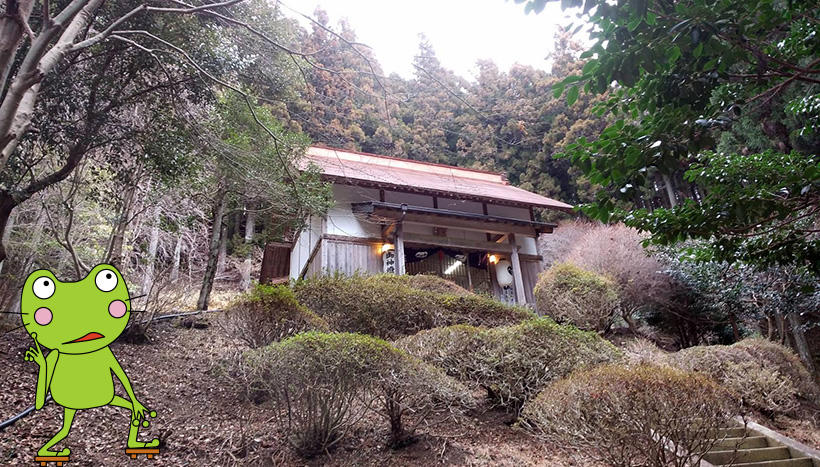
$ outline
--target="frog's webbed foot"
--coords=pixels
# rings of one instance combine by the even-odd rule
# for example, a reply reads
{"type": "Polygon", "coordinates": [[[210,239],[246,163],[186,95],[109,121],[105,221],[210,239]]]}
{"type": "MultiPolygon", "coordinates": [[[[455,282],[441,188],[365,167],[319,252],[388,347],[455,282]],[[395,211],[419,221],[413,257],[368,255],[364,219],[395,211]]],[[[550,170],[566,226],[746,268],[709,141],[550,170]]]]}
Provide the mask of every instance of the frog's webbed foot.
{"type": "MultiPolygon", "coordinates": [[[[133,420],[130,425],[127,447],[131,449],[136,448],[153,448],[159,446],[160,441],[157,437],[148,442],[137,441],[138,430],[141,424],[143,428],[147,428],[151,425],[147,419],[133,420]]],[[[152,418],[157,416],[156,411],[152,411],[146,414],[152,418]]]]}
{"type": "Polygon", "coordinates": [[[160,446],[159,445],[160,440],[158,438],[154,438],[151,442],[144,442],[134,441],[128,440],[127,447],[131,449],[148,448],[160,446]]]}
{"type": "Polygon", "coordinates": [[[65,448],[58,452],[50,451],[44,447],[37,451],[39,452],[36,454],[41,457],[49,457],[66,456],[70,455],[70,448],[65,448]]]}

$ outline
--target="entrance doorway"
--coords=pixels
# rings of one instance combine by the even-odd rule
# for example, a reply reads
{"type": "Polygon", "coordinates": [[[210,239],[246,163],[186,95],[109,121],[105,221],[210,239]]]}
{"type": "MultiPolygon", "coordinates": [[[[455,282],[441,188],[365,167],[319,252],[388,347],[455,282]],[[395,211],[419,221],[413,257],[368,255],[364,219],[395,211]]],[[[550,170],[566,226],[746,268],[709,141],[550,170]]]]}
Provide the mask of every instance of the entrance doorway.
{"type": "Polygon", "coordinates": [[[421,248],[417,247],[405,247],[405,267],[407,275],[428,274],[435,275],[454,282],[460,286],[475,293],[492,294],[492,286],[490,272],[488,266],[488,254],[480,252],[467,252],[438,247],[421,248]]]}

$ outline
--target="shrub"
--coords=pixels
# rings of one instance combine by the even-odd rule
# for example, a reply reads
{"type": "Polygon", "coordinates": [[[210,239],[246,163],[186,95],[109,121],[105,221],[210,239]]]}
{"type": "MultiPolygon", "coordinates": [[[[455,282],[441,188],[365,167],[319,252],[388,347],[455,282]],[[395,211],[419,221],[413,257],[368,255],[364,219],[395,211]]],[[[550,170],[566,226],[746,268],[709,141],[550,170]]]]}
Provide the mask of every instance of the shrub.
{"type": "Polygon", "coordinates": [[[351,277],[337,276],[325,276],[298,282],[293,288],[299,301],[328,321],[332,329],[339,331],[364,333],[390,339],[413,334],[421,330],[460,323],[490,326],[513,323],[532,317],[532,313],[525,308],[508,306],[490,298],[473,294],[457,295],[415,288],[413,284],[421,284],[432,289],[445,289],[441,282],[428,277],[421,279],[386,274],[373,276],[356,275],[351,277]]]}
{"type": "Polygon", "coordinates": [[[547,387],[533,400],[524,406],[520,424],[540,438],[583,450],[612,466],[677,466],[700,465],[700,459],[719,441],[714,438],[715,430],[723,426],[736,411],[728,392],[704,376],[665,367],[642,365],[634,367],[608,365],[578,372],[547,387]],[[674,452],[668,449],[671,441],[677,448],[674,452]]]}
{"type": "Polygon", "coordinates": [[[421,359],[441,368],[450,375],[463,381],[477,384],[486,389],[491,399],[498,405],[517,411],[526,400],[552,381],[564,377],[576,368],[611,362],[618,358],[618,352],[613,346],[594,333],[580,331],[574,327],[558,325],[545,317],[525,321],[516,325],[491,328],[477,328],[469,326],[454,326],[425,331],[398,341],[396,345],[421,359]]]}
{"type": "Polygon", "coordinates": [[[811,376],[794,353],[788,348],[776,343],[760,338],[744,340],[730,346],[719,345],[691,347],[669,355],[666,360],[670,365],[686,370],[698,372],[708,375],[742,398],[745,404],[769,414],[789,414],[799,408],[801,398],[811,400],[817,397],[817,390],[811,376]]]}
{"type": "Polygon", "coordinates": [[[398,444],[412,435],[403,422],[403,415],[413,411],[421,418],[430,411],[447,409],[456,410],[473,405],[471,396],[464,386],[432,367],[400,351],[385,341],[374,337],[357,334],[307,332],[247,353],[245,372],[249,389],[264,394],[274,407],[286,426],[289,440],[299,453],[307,457],[326,452],[341,440],[349,429],[372,408],[391,422],[391,443],[398,444]]]}
{"type": "Polygon", "coordinates": [[[329,330],[327,322],[313,312],[298,303],[294,294],[287,286],[257,285],[254,289],[233,301],[222,315],[219,323],[230,337],[244,342],[252,348],[258,348],[307,330],[329,330]]]}
{"type": "Polygon", "coordinates": [[[410,287],[431,292],[460,296],[472,295],[472,293],[466,289],[453,282],[434,275],[426,274],[419,274],[417,275],[410,275],[392,276],[405,280],[410,287]]]}
{"type": "Polygon", "coordinates": [[[534,292],[539,311],[561,322],[567,322],[587,330],[607,331],[612,325],[618,305],[617,287],[613,281],[606,277],[593,272],[584,270],[570,263],[563,263],[554,266],[540,274],[534,292]]]}
{"type": "Polygon", "coordinates": [[[617,287],[620,313],[632,331],[637,332],[636,315],[666,308],[671,304],[675,291],[674,284],[670,276],[663,272],[666,268],[662,263],[643,248],[642,242],[646,237],[636,230],[621,224],[599,225],[591,228],[576,242],[563,260],[612,279],[617,287]]]}

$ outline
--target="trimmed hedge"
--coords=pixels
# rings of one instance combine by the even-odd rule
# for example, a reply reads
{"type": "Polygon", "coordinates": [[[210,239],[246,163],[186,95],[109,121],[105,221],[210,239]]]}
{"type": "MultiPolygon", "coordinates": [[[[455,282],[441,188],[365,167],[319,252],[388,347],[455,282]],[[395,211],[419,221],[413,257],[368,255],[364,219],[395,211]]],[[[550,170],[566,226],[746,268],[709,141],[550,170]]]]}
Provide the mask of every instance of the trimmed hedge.
{"type": "Polygon", "coordinates": [[[617,365],[607,365],[577,372],[569,377],[551,384],[534,399],[525,405],[521,417],[520,424],[541,439],[580,449],[610,465],[627,466],[654,466],[658,467],[699,465],[702,456],[717,444],[713,431],[725,425],[738,410],[729,393],[708,377],[667,367],[644,365],[629,367],[617,365]],[[677,448],[674,453],[667,448],[671,441],[677,448]]]}
{"type": "Polygon", "coordinates": [[[675,367],[708,375],[742,398],[745,404],[770,414],[792,414],[799,408],[801,399],[817,402],[818,390],[811,376],[791,349],[774,342],[761,338],[749,338],[729,346],[720,345],[691,347],[672,354],[668,354],[663,361],[675,367]]]}
{"type": "Polygon", "coordinates": [[[258,348],[307,330],[329,330],[329,325],[325,320],[299,303],[292,290],[285,286],[260,285],[255,286],[250,292],[241,295],[231,303],[222,315],[219,322],[228,336],[244,342],[252,348],[258,348]]]}
{"type": "Polygon", "coordinates": [[[398,276],[390,274],[381,275],[327,276],[296,282],[293,287],[298,300],[327,321],[334,330],[348,332],[360,332],[388,339],[393,339],[413,334],[421,330],[456,324],[469,324],[479,326],[495,326],[516,323],[535,315],[526,308],[509,306],[491,298],[469,293],[440,293],[439,290],[452,290],[453,286],[444,284],[444,279],[433,279],[429,276],[398,276]],[[416,286],[428,288],[423,290],[416,286]]]}
{"type": "Polygon", "coordinates": [[[397,346],[427,362],[439,367],[450,375],[466,382],[476,384],[486,389],[491,399],[498,405],[517,411],[525,401],[533,396],[550,382],[563,377],[578,368],[616,361],[621,357],[616,348],[595,333],[581,331],[574,327],[559,325],[547,318],[537,318],[524,321],[516,325],[488,328],[484,328],[462,325],[431,329],[396,341],[397,346]]]}
{"type": "Polygon", "coordinates": [[[241,373],[245,375],[247,389],[271,402],[287,428],[288,439],[300,454],[309,457],[326,452],[344,438],[349,429],[371,409],[390,421],[390,444],[398,445],[411,436],[414,427],[408,429],[402,416],[413,411],[421,422],[429,412],[436,410],[458,411],[475,405],[471,395],[463,385],[437,369],[397,349],[384,340],[360,334],[307,332],[247,353],[241,373]]]}
{"type": "Polygon", "coordinates": [[[609,330],[614,321],[615,314],[618,309],[618,285],[607,277],[581,268],[571,263],[562,263],[554,266],[540,274],[534,289],[534,293],[539,311],[551,317],[557,321],[570,323],[582,329],[603,332],[609,330]]]}

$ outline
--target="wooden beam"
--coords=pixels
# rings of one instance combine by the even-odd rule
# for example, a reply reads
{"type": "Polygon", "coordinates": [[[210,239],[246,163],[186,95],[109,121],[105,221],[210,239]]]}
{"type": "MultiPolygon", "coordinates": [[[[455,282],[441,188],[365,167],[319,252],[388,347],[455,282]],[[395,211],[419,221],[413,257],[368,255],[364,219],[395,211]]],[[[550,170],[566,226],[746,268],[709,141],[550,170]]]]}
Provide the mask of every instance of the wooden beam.
{"type": "Polygon", "coordinates": [[[511,260],[513,271],[514,282],[515,288],[516,300],[519,305],[526,305],[526,295],[524,289],[523,277],[522,272],[518,249],[520,249],[516,243],[515,235],[510,232],[509,237],[512,248],[511,255],[511,260]]]}
{"type": "MultiPolygon", "coordinates": [[[[443,227],[462,230],[503,234],[512,232],[524,235],[531,236],[535,236],[535,229],[527,226],[518,226],[505,224],[454,218],[443,218],[440,216],[408,213],[405,218],[405,222],[435,227],[443,227]]],[[[377,210],[377,215],[388,214],[386,213],[379,213],[377,210]]]]}
{"type": "Polygon", "coordinates": [[[512,249],[511,245],[507,244],[500,244],[492,242],[444,237],[431,235],[415,234],[406,234],[404,239],[406,243],[410,244],[426,246],[430,245],[465,250],[498,253],[511,253],[512,249]]]}
{"type": "Polygon", "coordinates": [[[405,262],[404,239],[403,224],[400,222],[396,224],[395,235],[395,243],[396,265],[396,274],[401,275],[405,274],[405,262]]]}

